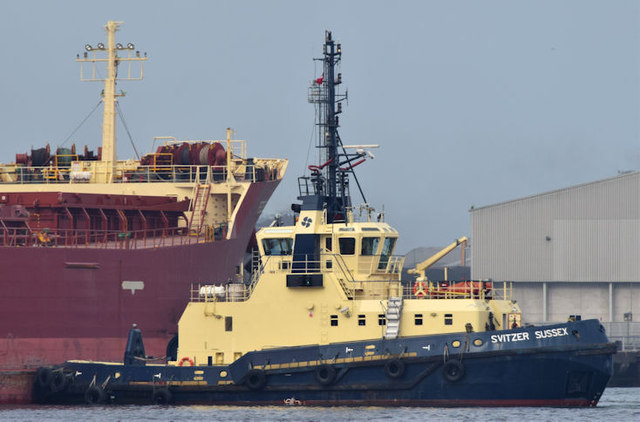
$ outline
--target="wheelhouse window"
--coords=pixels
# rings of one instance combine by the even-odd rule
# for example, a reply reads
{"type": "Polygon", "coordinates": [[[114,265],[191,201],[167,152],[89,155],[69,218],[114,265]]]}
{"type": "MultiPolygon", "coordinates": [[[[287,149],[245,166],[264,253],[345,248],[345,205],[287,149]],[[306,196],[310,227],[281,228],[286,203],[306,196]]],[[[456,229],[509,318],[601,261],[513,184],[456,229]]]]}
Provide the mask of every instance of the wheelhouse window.
{"type": "Polygon", "coordinates": [[[345,255],[353,255],[355,252],[355,238],[349,237],[341,237],[343,238],[339,238],[339,242],[340,254],[345,255]]]}
{"type": "Polygon", "coordinates": [[[375,255],[378,249],[378,246],[380,242],[380,238],[376,237],[363,237],[362,240],[361,255],[366,256],[370,256],[375,255]]]}
{"type": "Polygon", "coordinates": [[[272,238],[270,239],[263,239],[262,241],[265,255],[292,255],[293,238],[272,238]]]}
{"type": "Polygon", "coordinates": [[[392,255],[394,250],[395,244],[397,238],[393,237],[388,237],[384,239],[380,260],[378,267],[381,270],[385,269],[389,261],[390,256],[392,255]]]}

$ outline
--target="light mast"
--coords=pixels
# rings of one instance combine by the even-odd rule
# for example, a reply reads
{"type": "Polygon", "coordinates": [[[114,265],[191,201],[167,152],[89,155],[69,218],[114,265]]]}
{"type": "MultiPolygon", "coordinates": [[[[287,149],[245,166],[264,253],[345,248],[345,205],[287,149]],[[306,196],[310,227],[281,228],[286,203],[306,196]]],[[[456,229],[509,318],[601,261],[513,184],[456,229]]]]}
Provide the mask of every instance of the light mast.
{"type": "Polygon", "coordinates": [[[142,58],[136,49],[134,56],[134,46],[131,42],[125,46],[115,42],[115,33],[123,22],[109,21],[105,27],[107,35],[107,47],[102,42],[94,46],[85,44],[85,51],[82,58],[78,55],[76,61],[81,63],[81,81],[104,81],[104,88],[102,93],[103,109],[103,125],[101,163],[101,171],[96,173],[97,182],[113,183],[116,175],[117,152],[116,145],[116,126],[115,122],[117,97],[125,96],[124,92],[116,94],[116,80],[143,80],[143,63],[140,64],[139,73],[132,74],[132,64],[138,61],[142,62],[147,60],[146,52],[142,58]],[[118,76],[118,66],[123,61],[128,63],[127,75],[118,76]],[[98,63],[106,63],[107,77],[103,78],[98,75],[98,63]],[[90,74],[85,77],[83,63],[91,63],[90,69],[90,74]],[[127,57],[119,57],[118,51],[127,51],[127,57]],[[98,57],[98,52],[106,52],[106,57],[98,57]]]}

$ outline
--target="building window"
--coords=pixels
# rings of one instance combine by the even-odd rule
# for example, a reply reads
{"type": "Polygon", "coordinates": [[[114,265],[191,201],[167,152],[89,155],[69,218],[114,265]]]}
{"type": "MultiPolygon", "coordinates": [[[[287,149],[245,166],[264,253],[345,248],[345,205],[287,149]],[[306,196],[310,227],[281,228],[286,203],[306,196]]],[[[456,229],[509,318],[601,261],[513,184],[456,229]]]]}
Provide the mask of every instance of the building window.
{"type": "Polygon", "coordinates": [[[364,314],[360,314],[359,316],[358,314],[358,325],[361,326],[365,326],[366,324],[366,316],[364,314]]]}
{"type": "Polygon", "coordinates": [[[232,329],[233,321],[231,316],[226,316],[225,319],[225,331],[229,332],[233,330],[232,329]]]}
{"type": "Polygon", "coordinates": [[[444,317],[444,324],[447,325],[453,325],[453,314],[445,314],[444,317]]]}
{"type": "Polygon", "coordinates": [[[416,326],[420,325],[423,325],[423,315],[421,314],[415,314],[414,321],[416,326]]]}
{"type": "Polygon", "coordinates": [[[385,326],[386,324],[386,318],[385,314],[379,314],[378,317],[378,324],[381,326],[385,326]]]}
{"type": "Polygon", "coordinates": [[[338,326],[338,316],[336,315],[331,315],[330,318],[330,325],[333,326],[338,326]]]}

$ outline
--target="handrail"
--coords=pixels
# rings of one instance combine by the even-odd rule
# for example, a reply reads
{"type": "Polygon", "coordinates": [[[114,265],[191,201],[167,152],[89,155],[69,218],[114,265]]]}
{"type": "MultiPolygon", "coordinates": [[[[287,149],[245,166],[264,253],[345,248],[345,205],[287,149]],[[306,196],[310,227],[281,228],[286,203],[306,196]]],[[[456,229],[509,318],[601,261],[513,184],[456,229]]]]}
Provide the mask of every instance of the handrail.
{"type": "Polygon", "coordinates": [[[264,270],[269,261],[271,257],[269,255],[263,265],[262,260],[258,260],[257,267],[253,272],[250,279],[248,287],[248,296],[250,297],[254,290],[261,276],[264,272],[264,270]]]}
{"type": "Polygon", "coordinates": [[[415,290],[419,282],[403,285],[403,299],[479,299],[483,300],[488,299],[501,299],[510,300],[512,297],[512,283],[506,282],[488,282],[485,280],[475,281],[448,282],[448,286],[442,286],[436,282],[426,282],[422,283],[423,289],[415,290]]]}
{"type": "Polygon", "coordinates": [[[189,233],[186,227],[157,228],[142,230],[121,231],[117,230],[73,229],[56,229],[48,230],[34,229],[27,226],[17,227],[8,227],[3,223],[0,227],[0,246],[12,247],[17,246],[47,247],[56,248],[114,249],[140,249],[175,246],[190,244],[215,242],[225,238],[225,225],[215,226],[207,226],[207,230],[197,234],[189,233]]]}
{"type": "MultiPolygon", "coordinates": [[[[353,284],[354,280],[353,276],[350,271],[346,265],[342,256],[338,254],[334,254],[335,261],[341,271],[349,281],[353,284]]],[[[338,280],[345,294],[349,299],[353,299],[354,295],[354,289],[349,287],[345,283],[342,278],[338,277],[338,280]]]]}
{"type": "MultiPolygon", "coordinates": [[[[144,166],[137,165],[130,168],[117,168],[115,183],[226,183],[227,165],[158,165],[144,166]]],[[[10,165],[0,166],[0,184],[50,184],[91,183],[92,176],[99,174],[98,168],[93,170],[87,168],[77,171],[67,166],[55,166],[29,167],[10,165]],[[56,177],[50,177],[53,173],[56,177]]],[[[236,181],[248,181],[253,182],[277,180],[278,176],[277,166],[273,163],[279,160],[268,160],[263,164],[250,164],[243,162],[233,166],[232,174],[236,181]]],[[[85,165],[92,162],[80,162],[85,165]]]]}

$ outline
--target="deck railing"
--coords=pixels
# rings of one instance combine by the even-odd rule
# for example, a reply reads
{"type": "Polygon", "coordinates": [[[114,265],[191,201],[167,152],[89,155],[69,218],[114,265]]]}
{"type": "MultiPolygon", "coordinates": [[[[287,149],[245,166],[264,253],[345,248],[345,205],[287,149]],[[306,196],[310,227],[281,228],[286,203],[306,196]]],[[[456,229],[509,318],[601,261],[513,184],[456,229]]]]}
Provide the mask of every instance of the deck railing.
{"type": "Polygon", "coordinates": [[[351,300],[376,299],[385,300],[393,296],[401,296],[405,299],[422,299],[426,300],[449,299],[503,299],[510,300],[512,296],[512,283],[505,282],[473,281],[444,283],[430,282],[423,283],[421,288],[412,282],[401,282],[397,276],[398,266],[393,264],[399,257],[389,257],[389,263],[386,267],[386,272],[381,275],[382,269],[377,270],[367,279],[357,279],[358,274],[351,273],[339,254],[322,253],[319,260],[293,260],[291,255],[281,255],[262,256],[248,283],[242,283],[199,285],[192,289],[191,301],[244,301],[250,297],[263,274],[292,274],[321,273],[333,276],[343,290],[347,298],[351,300]]]}
{"type": "MultiPolygon", "coordinates": [[[[133,167],[129,169],[120,169],[116,171],[115,183],[219,183],[227,180],[227,166],[187,165],[150,165],[133,167]]],[[[71,167],[52,166],[38,167],[26,167],[25,166],[0,166],[0,184],[73,184],[92,183],[93,178],[100,175],[100,170],[81,169],[75,170],[71,167]]],[[[266,165],[247,164],[243,163],[233,166],[232,175],[236,181],[262,181],[275,180],[279,177],[276,168],[266,165]]]]}
{"type": "Polygon", "coordinates": [[[15,247],[81,248],[88,249],[139,249],[165,247],[211,242],[222,240],[226,235],[226,227],[222,225],[217,227],[207,226],[200,233],[191,232],[185,227],[160,228],[143,230],[135,230],[124,232],[113,230],[58,229],[54,230],[37,230],[26,227],[0,227],[0,246],[15,247]]]}
{"type": "Polygon", "coordinates": [[[511,300],[513,291],[512,283],[508,282],[468,281],[432,282],[428,281],[421,284],[417,282],[403,285],[403,299],[410,299],[490,299],[511,300]]]}

